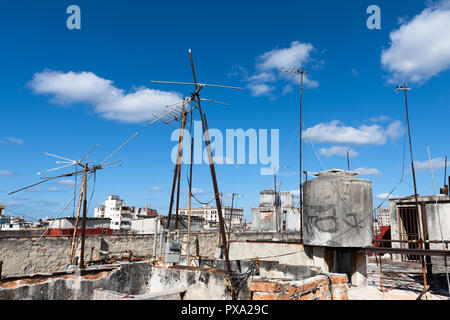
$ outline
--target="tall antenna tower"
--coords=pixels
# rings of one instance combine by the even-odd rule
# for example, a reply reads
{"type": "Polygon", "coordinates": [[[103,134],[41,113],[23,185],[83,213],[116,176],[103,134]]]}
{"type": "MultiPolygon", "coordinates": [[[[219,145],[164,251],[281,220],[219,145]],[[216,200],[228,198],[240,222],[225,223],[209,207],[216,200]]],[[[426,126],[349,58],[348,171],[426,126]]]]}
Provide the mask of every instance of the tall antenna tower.
{"type": "MultiPolygon", "coordinates": [[[[308,71],[305,71],[304,65],[299,68],[295,69],[286,69],[282,68],[279,72],[284,72],[289,74],[294,77],[300,75],[300,108],[299,131],[300,136],[299,147],[300,151],[299,160],[299,179],[300,177],[299,186],[299,205],[301,220],[303,215],[303,195],[302,170],[302,114],[303,88],[304,78],[308,71]]],[[[301,225],[300,238],[303,243],[303,236],[302,227],[301,225]]]]}
{"type": "MultiPolygon", "coordinates": [[[[193,77],[194,82],[150,81],[153,83],[158,83],[184,85],[194,85],[195,90],[190,97],[181,102],[182,108],[178,106],[164,113],[158,117],[149,124],[159,121],[169,124],[173,121],[181,120],[181,127],[179,149],[176,166],[174,172],[171,197],[168,216],[168,227],[171,218],[175,185],[178,177],[178,183],[179,181],[181,166],[182,144],[187,114],[192,112],[197,109],[201,118],[202,126],[209,162],[214,193],[219,219],[220,231],[222,242],[222,248],[227,267],[227,271],[231,276],[231,267],[228,253],[227,238],[225,232],[225,223],[222,211],[219,188],[218,187],[213,157],[210,143],[211,145],[206,116],[202,110],[201,101],[207,101],[219,103],[213,100],[200,98],[200,91],[206,87],[213,87],[233,89],[237,89],[242,90],[242,88],[236,87],[209,84],[199,83],[197,80],[192,53],[193,52],[189,49],[190,60],[193,77]],[[190,110],[186,111],[184,106],[187,102],[193,104],[190,110]]],[[[177,204],[179,197],[179,193],[177,196],[177,204]]],[[[178,209],[177,211],[177,221],[178,219],[178,209]]]]}
{"type": "MultiPolygon", "coordinates": [[[[419,205],[416,180],[415,174],[412,144],[409,116],[408,106],[407,93],[411,89],[407,87],[406,83],[402,86],[397,86],[395,89],[396,92],[403,91],[405,100],[406,117],[408,133],[410,150],[411,160],[411,165],[414,187],[414,193],[416,208],[417,215],[416,216],[417,221],[417,225],[420,226],[419,213],[419,205]]],[[[424,292],[428,290],[427,281],[427,273],[425,269],[425,260],[423,256],[421,256],[422,269],[424,286],[424,292]]],[[[424,250],[422,236],[420,235],[420,231],[418,231],[419,238],[418,243],[419,241],[419,248],[424,250]]]]}

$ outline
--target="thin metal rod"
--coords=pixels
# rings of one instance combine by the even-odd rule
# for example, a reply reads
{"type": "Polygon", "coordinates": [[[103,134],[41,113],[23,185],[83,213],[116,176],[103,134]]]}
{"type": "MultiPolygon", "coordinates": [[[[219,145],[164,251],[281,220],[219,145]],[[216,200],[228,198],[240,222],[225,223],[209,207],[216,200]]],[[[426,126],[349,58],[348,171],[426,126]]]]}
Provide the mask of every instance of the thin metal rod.
{"type": "Polygon", "coordinates": [[[64,166],[63,166],[47,170],[40,172],[36,173],[39,175],[42,175],[40,174],[50,172],[65,168],[73,166],[73,164],[69,164],[64,166]]]}
{"type": "Polygon", "coordinates": [[[214,192],[219,219],[220,231],[222,237],[223,249],[227,268],[227,272],[230,276],[232,274],[230,261],[229,260],[227,241],[225,232],[225,228],[222,213],[222,209],[220,199],[220,195],[217,183],[213,157],[210,144],[210,139],[207,125],[206,116],[202,112],[200,99],[195,70],[192,53],[190,49],[189,50],[190,59],[194,82],[195,84],[198,107],[200,115],[202,122],[202,127],[205,138],[205,143],[207,150],[209,160],[211,176],[213,184],[214,192]]]}
{"type": "Polygon", "coordinates": [[[140,133],[136,132],[127,140],[113,152],[104,160],[100,163],[100,167],[102,165],[108,160],[121,149],[127,144],[136,136],[140,133]]]}
{"type": "Polygon", "coordinates": [[[182,121],[180,134],[179,139],[177,158],[175,166],[174,174],[173,178],[172,189],[169,207],[168,217],[166,229],[170,229],[170,223],[172,212],[174,199],[175,191],[175,187],[177,182],[177,178],[179,177],[178,171],[180,170],[181,158],[182,151],[183,145],[183,140],[185,125],[186,124],[185,117],[183,117],[184,120],[182,121]]]}
{"type": "Polygon", "coordinates": [[[81,158],[78,162],[79,163],[80,163],[85,159],[87,158],[89,154],[99,146],[97,143],[92,149],[81,158]]]}
{"type": "MultiPolygon", "coordinates": [[[[188,225],[187,246],[187,252],[188,264],[186,265],[190,266],[191,264],[190,244],[190,240],[191,220],[191,209],[192,189],[192,177],[193,161],[194,143],[194,139],[192,136],[191,141],[190,167],[189,180],[189,197],[188,218],[188,225]]],[[[191,129],[192,127],[192,115],[191,117],[191,129]]]]}
{"type": "Polygon", "coordinates": [[[76,163],[77,161],[70,159],[59,156],[45,152],[43,152],[43,154],[47,155],[61,159],[69,161],[73,163],[76,163]]]}
{"type": "MultiPolygon", "coordinates": [[[[82,223],[81,238],[81,242],[80,263],[80,268],[84,268],[85,266],[84,258],[85,236],[86,223],[87,207],[87,181],[84,185],[83,206],[83,216],[82,223]]],[[[85,166],[85,175],[86,177],[88,167],[86,163],[85,166]]]]}
{"type": "Polygon", "coordinates": [[[73,234],[72,238],[70,251],[69,258],[69,264],[72,264],[73,258],[74,247],[75,245],[75,240],[78,227],[78,223],[81,210],[81,206],[84,193],[84,186],[86,182],[86,175],[83,176],[82,184],[80,190],[80,195],[77,210],[76,220],[75,221],[73,234]]]}
{"type": "MultiPolygon", "coordinates": [[[[413,155],[411,134],[410,129],[409,114],[408,110],[407,91],[407,85],[405,84],[403,88],[405,100],[405,105],[407,122],[409,142],[410,147],[411,163],[412,172],[414,187],[414,193],[416,205],[417,215],[417,226],[419,226],[420,225],[419,220],[419,206],[417,188],[415,173],[413,155]]],[[[425,261],[423,256],[421,256],[422,270],[424,286],[424,289],[427,288],[427,280],[425,266],[425,261]]],[[[421,240],[420,232],[418,228],[419,240],[421,240]]],[[[423,247],[421,243],[419,245],[419,249],[423,249],[423,247]]]]}
{"type": "Polygon", "coordinates": [[[227,88],[231,89],[244,90],[244,88],[229,86],[218,85],[208,84],[199,83],[195,82],[196,83],[182,82],[163,81],[155,81],[151,80],[152,83],[156,83],[173,84],[191,85],[195,85],[197,89],[197,86],[202,87],[214,87],[227,88]]]}

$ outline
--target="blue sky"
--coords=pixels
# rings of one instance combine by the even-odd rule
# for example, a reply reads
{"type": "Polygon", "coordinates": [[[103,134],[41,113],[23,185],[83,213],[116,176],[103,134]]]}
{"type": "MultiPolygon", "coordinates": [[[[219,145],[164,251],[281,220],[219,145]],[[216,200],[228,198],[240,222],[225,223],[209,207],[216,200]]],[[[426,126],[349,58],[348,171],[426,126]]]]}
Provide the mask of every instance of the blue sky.
{"type": "MultiPolygon", "coordinates": [[[[204,89],[203,96],[228,103],[228,107],[204,103],[210,129],[280,129],[280,164],[289,166],[286,172],[298,171],[299,140],[298,129],[299,107],[299,88],[296,82],[282,77],[276,68],[290,64],[304,64],[310,69],[304,95],[304,125],[325,167],[346,169],[346,157],[339,154],[346,149],[352,149],[351,168],[367,168],[362,176],[373,181],[374,205],[398,183],[401,175],[405,111],[403,95],[394,93],[395,86],[406,81],[412,89],[409,93],[409,102],[414,154],[418,169],[417,180],[419,194],[433,194],[430,172],[426,165],[427,155],[426,144],[430,145],[437,187],[443,184],[443,157],[449,153],[448,122],[450,111],[450,25],[448,1],[290,1],[225,1],[197,1],[195,5],[185,1],[18,1],[0,4],[0,41],[1,87],[0,106],[3,114],[0,132],[0,203],[5,203],[10,213],[39,218],[56,215],[73,194],[74,188],[70,181],[43,184],[31,192],[24,191],[8,197],[8,192],[39,180],[37,172],[55,167],[55,160],[41,153],[48,152],[77,159],[95,145],[100,145],[88,159],[100,161],[136,131],[141,133],[113,159],[123,159],[123,166],[98,173],[89,214],[110,194],[119,194],[129,205],[142,206],[148,203],[165,215],[168,209],[173,166],[169,155],[175,144],[170,139],[173,128],[161,124],[145,127],[150,110],[157,112],[165,102],[189,95],[192,87],[152,84],[149,80],[193,81],[187,49],[192,47],[199,81],[245,87],[243,91],[209,88],[204,89]],[[81,30],[68,30],[66,7],[76,3],[81,9],[81,30]],[[366,27],[367,7],[374,4],[381,8],[381,30],[370,30],[366,27]]],[[[245,208],[245,219],[251,220],[251,208],[258,205],[260,191],[273,187],[273,176],[261,176],[259,165],[218,165],[216,169],[220,192],[243,194],[237,200],[237,205],[245,208]]],[[[194,183],[200,200],[209,201],[213,195],[208,165],[194,165],[194,183]]],[[[303,169],[313,172],[323,170],[308,140],[304,140],[303,169]]],[[[405,182],[393,194],[399,196],[413,194],[409,153],[407,148],[405,182]]],[[[298,177],[280,175],[283,191],[292,191],[298,189],[298,177]]],[[[187,189],[185,168],[182,189],[187,189]]],[[[64,215],[72,215],[73,208],[69,207],[64,215]]],[[[187,204],[187,196],[182,194],[182,204],[187,204]]]]}

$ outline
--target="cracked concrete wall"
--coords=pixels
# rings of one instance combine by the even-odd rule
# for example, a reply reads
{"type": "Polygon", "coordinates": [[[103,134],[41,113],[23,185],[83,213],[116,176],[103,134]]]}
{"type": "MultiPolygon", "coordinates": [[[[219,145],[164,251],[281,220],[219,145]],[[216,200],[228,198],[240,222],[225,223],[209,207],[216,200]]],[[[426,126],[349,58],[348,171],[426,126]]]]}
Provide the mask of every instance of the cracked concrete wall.
{"type": "Polygon", "coordinates": [[[146,292],[149,279],[151,266],[149,262],[137,262],[139,263],[125,264],[113,271],[107,272],[102,272],[96,275],[86,275],[82,276],[72,275],[67,275],[62,277],[37,280],[30,279],[26,280],[20,280],[0,285],[0,300],[91,300],[94,296],[95,290],[100,289],[108,290],[124,294],[125,295],[129,293],[139,295],[146,292]]]}
{"type": "MultiPolygon", "coordinates": [[[[37,245],[37,238],[0,238],[0,261],[3,261],[3,276],[23,275],[37,273],[62,271],[66,269],[70,251],[71,237],[43,237],[37,245]]],[[[85,247],[85,261],[98,259],[101,255],[100,251],[107,251],[113,256],[127,256],[126,250],[131,251],[134,256],[149,257],[153,255],[153,235],[113,236],[86,236],[85,247]]],[[[192,233],[190,241],[191,255],[206,257],[213,257],[215,250],[219,243],[220,233],[192,233]]],[[[249,240],[256,241],[271,240],[277,235],[273,233],[247,232],[245,233],[232,233],[230,241],[245,241],[249,240]]],[[[296,241],[300,237],[297,233],[279,235],[279,241],[296,241]]],[[[186,255],[187,239],[187,234],[180,234],[182,246],[182,255],[186,255]]],[[[80,241],[78,241],[75,255],[79,256],[80,241]]],[[[157,250],[159,250],[159,235],[157,241],[157,250]]]]}

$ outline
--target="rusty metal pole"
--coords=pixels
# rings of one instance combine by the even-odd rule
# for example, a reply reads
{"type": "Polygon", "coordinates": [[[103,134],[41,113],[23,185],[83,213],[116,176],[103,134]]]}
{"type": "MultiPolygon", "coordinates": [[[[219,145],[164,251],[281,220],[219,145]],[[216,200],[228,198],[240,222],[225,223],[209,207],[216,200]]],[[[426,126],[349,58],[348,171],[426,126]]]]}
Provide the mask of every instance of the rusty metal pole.
{"type": "Polygon", "coordinates": [[[231,269],[231,265],[229,259],[227,240],[225,232],[225,228],[224,221],[222,213],[222,208],[220,198],[220,193],[218,187],[215,170],[213,157],[210,144],[210,140],[207,123],[206,116],[204,113],[203,117],[204,121],[204,126],[206,130],[205,133],[205,143],[207,148],[208,154],[213,185],[215,196],[216,203],[219,219],[220,231],[222,239],[222,243],[223,251],[225,257],[228,275],[232,273],[231,269]]]}
{"type": "Polygon", "coordinates": [[[181,169],[180,168],[179,164],[181,163],[181,159],[180,154],[182,153],[182,149],[184,130],[186,122],[185,120],[184,113],[184,103],[183,101],[182,121],[181,126],[181,130],[179,140],[178,150],[176,163],[175,166],[173,179],[171,195],[169,207],[168,218],[167,222],[166,229],[170,229],[170,223],[174,201],[175,189],[177,183],[177,179],[179,175],[177,171],[181,169]]]}
{"type": "Polygon", "coordinates": [[[89,165],[85,164],[84,175],[84,180],[85,180],[83,196],[84,197],[83,202],[83,216],[82,223],[81,238],[81,242],[80,263],[80,268],[84,268],[84,257],[85,237],[86,221],[86,217],[87,211],[86,213],[87,207],[87,194],[86,196],[87,188],[87,179],[86,181],[88,166],[89,165]]]}
{"type": "MultiPolygon", "coordinates": [[[[188,226],[187,245],[187,249],[188,265],[189,267],[191,262],[190,247],[190,239],[191,219],[191,208],[192,188],[192,175],[193,161],[194,143],[194,139],[192,136],[191,141],[191,148],[190,161],[190,165],[189,192],[189,197],[188,218],[188,226]]],[[[191,114],[191,129],[192,127],[192,112],[191,114]]]]}
{"type": "Polygon", "coordinates": [[[183,149],[184,131],[186,123],[185,104],[184,100],[183,102],[182,109],[182,127],[180,135],[181,138],[180,141],[181,148],[179,148],[179,153],[178,157],[179,161],[178,166],[178,173],[177,192],[176,213],[175,231],[176,230],[178,230],[179,210],[180,191],[181,177],[181,163],[182,159],[183,149]]]}
{"type": "MultiPolygon", "coordinates": [[[[229,250],[230,242],[231,238],[231,234],[232,222],[234,207],[234,198],[236,194],[234,193],[232,193],[232,202],[230,216],[229,222],[228,237],[228,252],[229,250]]],[[[225,212],[226,213],[226,210],[225,208],[225,212]]],[[[227,215],[225,214],[225,216],[227,215]]]]}
{"type": "MultiPolygon", "coordinates": [[[[407,85],[405,84],[403,89],[405,98],[405,102],[406,116],[408,131],[409,141],[411,160],[411,164],[412,172],[414,187],[414,193],[416,205],[417,215],[417,225],[420,226],[419,213],[419,203],[418,199],[417,186],[416,182],[414,164],[411,137],[409,117],[407,98],[407,85]]],[[[424,290],[427,290],[428,286],[427,285],[427,277],[426,273],[425,260],[423,256],[421,256],[422,271],[424,286],[424,290]]],[[[419,248],[423,250],[423,245],[422,240],[420,234],[420,230],[418,230],[419,238],[419,248]]]]}
{"type": "Polygon", "coordinates": [[[350,165],[349,156],[349,152],[347,149],[347,161],[348,171],[350,171],[350,165]]]}
{"type": "MultiPolygon", "coordinates": [[[[303,86],[304,72],[303,68],[300,72],[301,74],[300,105],[300,121],[299,125],[300,125],[299,131],[300,137],[300,150],[299,163],[300,167],[299,169],[300,181],[299,190],[300,192],[299,197],[300,219],[302,225],[303,209],[303,193],[302,172],[302,112],[303,90],[303,86]]],[[[303,231],[301,226],[300,239],[303,244],[303,231]]]]}
{"type": "MultiPolygon", "coordinates": [[[[207,150],[210,166],[210,170],[212,179],[216,203],[219,218],[220,232],[222,237],[224,249],[224,254],[227,268],[227,272],[230,276],[232,274],[231,267],[228,254],[227,245],[227,241],[224,227],[224,223],[222,213],[222,209],[220,201],[220,195],[217,183],[215,170],[213,158],[210,143],[206,117],[202,112],[199,94],[197,90],[197,99],[198,107],[200,115],[202,122],[202,126],[203,132],[205,136],[205,143],[207,150]]],[[[196,90],[198,89],[197,81],[196,77],[194,64],[191,50],[189,50],[192,72],[196,90]]]]}
{"type": "Polygon", "coordinates": [[[82,181],[82,185],[81,185],[79,201],[78,205],[76,218],[74,226],[74,229],[72,237],[70,252],[69,257],[69,264],[72,264],[75,244],[75,240],[78,229],[78,224],[82,201],[84,193],[84,186],[86,182],[85,178],[87,177],[84,174],[82,181]]]}

